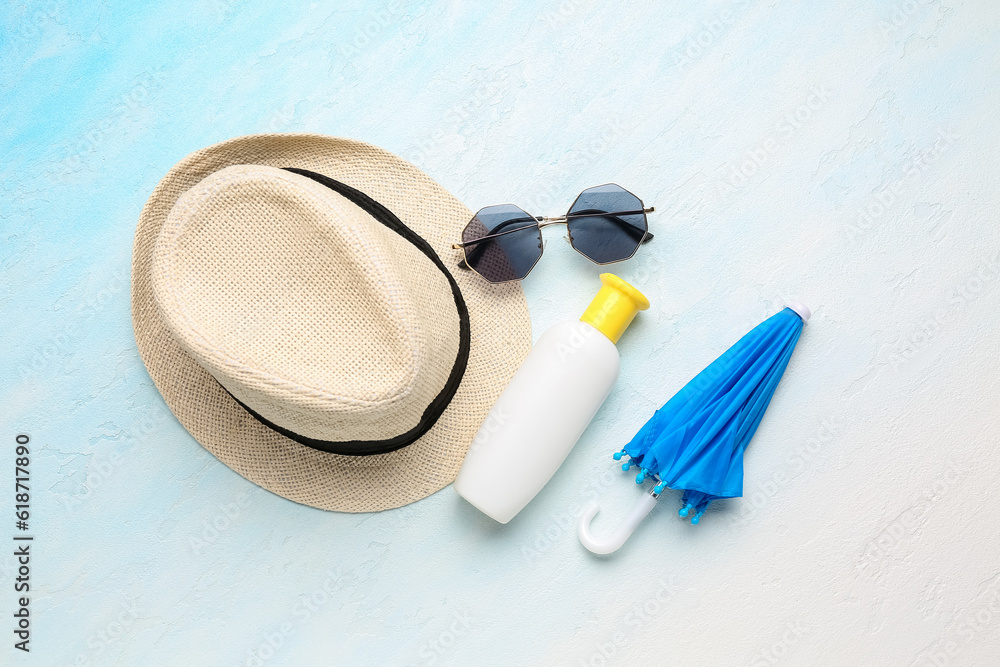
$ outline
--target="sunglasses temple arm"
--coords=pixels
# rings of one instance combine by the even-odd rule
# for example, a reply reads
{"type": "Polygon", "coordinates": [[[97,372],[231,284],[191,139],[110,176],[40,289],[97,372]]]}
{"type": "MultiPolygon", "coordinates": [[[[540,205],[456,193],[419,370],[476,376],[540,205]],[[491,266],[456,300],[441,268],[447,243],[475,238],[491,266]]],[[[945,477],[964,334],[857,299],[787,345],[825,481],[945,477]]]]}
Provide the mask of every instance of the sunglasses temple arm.
{"type": "MultiPolygon", "coordinates": [[[[463,250],[464,257],[457,265],[459,269],[466,270],[472,270],[468,263],[468,260],[476,261],[477,257],[486,251],[487,245],[480,244],[470,249],[466,247],[470,244],[455,244],[452,246],[463,250]]],[[[520,231],[518,230],[510,230],[513,231],[520,231]]]]}
{"type": "Polygon", "coordinates": [[[505,221],[497,226],[498,229],[511,224],[524,222],[531,220],[535,224],[497,232],[469,242],[456,243],[451,246],[455,249],[462,249],[467,257],[462,259],[457,265],[460,270],[472,270],[469,265],[467,259],[474,259],[485,251],[487,246],[483,245],[482,241],[512,233],[526,229],[538,228],[539,219],[532,217],[530,218],[516,218],[505,221]],[[466,249],[470,246],[474,246],[470,251],[466,249]]]}
{"type": "Polygon", "coordinates": [[[607,212],[598,210],[586,211],[579,211],[575,213],[570,213],[555,220],[567,220],[571,218],[584,217],[596,217],[600,215],[613,216],[635,215],[649,213],[655,211],[655,207],[648,207],[643,209],[633,210],[607,212]]]}
{"type": "Polygon", "coordinates": [[[451,244],[453,249],[461,249],[470,246],[476,245],[484,241],[527,229],[532,229],[538,227],[539,220],[535,218],[518,218],[507,221],[498,225],[498,229],[517,222],[525,222],[530,220],[535,224],[522,226],[515,229],[508,229],[486,235],[471,241],[451,244]]]}
{"type": "Polygon", "coordinates": [[[611,213],[598,211],[583,212],[567,215],[566,218],[587,217],[604,217],[623,228],[626,233],[634,238],[638,238],[640,244],[647,243],[653,239],[653,235],[647,231],[632,225],[617,216],[632,215],[636,215],[642,213],[652,212],[654,208],[650,207],[642,210],[614,212],[611,213]]]}

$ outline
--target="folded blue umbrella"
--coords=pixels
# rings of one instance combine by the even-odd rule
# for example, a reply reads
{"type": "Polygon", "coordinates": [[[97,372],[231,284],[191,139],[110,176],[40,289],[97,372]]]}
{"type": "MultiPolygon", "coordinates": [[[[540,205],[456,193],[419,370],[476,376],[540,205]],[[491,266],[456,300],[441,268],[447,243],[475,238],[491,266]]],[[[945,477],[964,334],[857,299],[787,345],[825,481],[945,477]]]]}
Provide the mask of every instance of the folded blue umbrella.
{"type": "Polygon", "coordinates": [[[692,523],[697,524],[712,500],[743,496],[743,455],[758,426],[789,361],[810,312],[805,306],[795,303],[760,324],[700,373],[653,415],[645,425],[614,458],[618,460],[627,457],[621,468],[627,470],[634,465],[641,469],[635,480],[639,485],[648,479],[656,481],[651,493],[638,504],[610,541],[598,542],[589,534],[589,523],[598,510],[594,503],[584,511],[579,527],[580,541],[597,553],[609,553],[619,547],[651,509],[660,493],[667,487],[683,491],[680,515],[685,518],[693,511],[692,523]]]}

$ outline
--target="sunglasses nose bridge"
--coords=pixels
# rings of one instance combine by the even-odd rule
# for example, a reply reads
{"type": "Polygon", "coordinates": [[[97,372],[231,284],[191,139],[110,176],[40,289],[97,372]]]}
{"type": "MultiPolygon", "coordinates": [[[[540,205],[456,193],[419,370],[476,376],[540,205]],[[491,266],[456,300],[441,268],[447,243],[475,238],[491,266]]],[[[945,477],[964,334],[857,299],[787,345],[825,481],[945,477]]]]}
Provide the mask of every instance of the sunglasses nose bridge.
{"type": "Polygon", "coordinates": [[[552,225],[557,224],[567,224],[567,219],[564,215],[559,217],[542,217],[539,222],[539,228],[541,228],[552,225]]]}

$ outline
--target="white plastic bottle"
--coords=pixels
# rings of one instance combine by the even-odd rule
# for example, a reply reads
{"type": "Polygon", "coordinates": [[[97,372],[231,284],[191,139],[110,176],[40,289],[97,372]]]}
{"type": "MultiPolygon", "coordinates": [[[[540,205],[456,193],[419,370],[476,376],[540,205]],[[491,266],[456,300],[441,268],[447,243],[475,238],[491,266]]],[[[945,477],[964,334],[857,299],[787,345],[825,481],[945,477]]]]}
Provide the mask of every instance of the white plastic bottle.
{"type": "Polygon", "coordinates": [[[506,524],[541,490],[562,463],[608,396],[618,376],[620,364],[616,343],[638,311],[647,309],[650,303],[639,291],[613,274],[601,274],[602,287],[579,321],[557,323],[543,334],[499,398],[481,426],[453,486],[461,496],[496,521],[506,524]]]}

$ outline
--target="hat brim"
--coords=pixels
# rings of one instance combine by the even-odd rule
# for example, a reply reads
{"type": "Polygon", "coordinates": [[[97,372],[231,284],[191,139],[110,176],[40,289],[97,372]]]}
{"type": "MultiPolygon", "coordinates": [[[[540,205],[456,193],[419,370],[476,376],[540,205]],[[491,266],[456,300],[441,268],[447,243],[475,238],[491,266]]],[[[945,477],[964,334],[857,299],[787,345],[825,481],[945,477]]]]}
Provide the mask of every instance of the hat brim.
{"type": "Polygon", "coordinates": [[[393,154],[363,142],[314,134],[261,134],[235,138],[195,152],[174,166],[156,187],[140,214],[133,250],[131,296],[133,325],[138,349],[153,382],[178,420],[202,446],[239,474],[263,488],[296,502],[327,510],[350,512],[378,511],[402,506],[430,495],[453,481],[479,426],[531,347],[530,315],[519,284],[492,285],[469,271],[453,270],[469,310],[471,343],[468,366],[457,393],[434,426],[421,439],[396,452],[367,456],[345,456],[319,451],[290,440],[255,419],[179,346],[163,322],[153,295],[150,272],[152,254],[158,233],[179,196],[214,171],[236,164],[296,167],[323,174],[366,193],[395,213],[408,227],[427,240],[450,269],[459,263],[462,253],[451,248],[473,213],[419,169],[393,154]]]}

